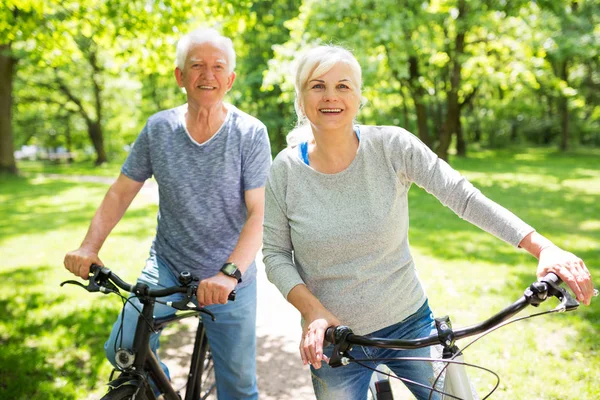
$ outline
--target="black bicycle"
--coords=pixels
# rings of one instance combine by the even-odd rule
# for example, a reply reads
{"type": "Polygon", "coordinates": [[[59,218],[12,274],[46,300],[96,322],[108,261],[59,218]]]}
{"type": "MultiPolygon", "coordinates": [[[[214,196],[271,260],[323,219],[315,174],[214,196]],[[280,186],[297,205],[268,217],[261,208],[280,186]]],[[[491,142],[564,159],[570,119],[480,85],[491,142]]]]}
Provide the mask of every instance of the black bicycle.
{"type": "MultiPolygon", "coordinates": [[[[123,400],[130,399],[153,400],[160,396],[166,400],[182,400],[180,396],[163,371],[149,344],[151,334],[159,331],[168,325],[186,318],[195,317],[199,319],[186,387],[185,400],[195,400],[206,399],[216,391],[213,362],[200,312],[206,314],[214,320],[214,314],[203,308],[196,307],[192,301],[197,291],[199,280],[188,272],[181,272],[178,278],[182,285],[160,289],[150,289],[145,283],[129,284],[122,280],[108,268],[96,265],[91,265],[88,286],[74,280],[64,281],[61,285],[72,284],[82,287],[89,292],[114,293],[128,301],[120,292],[119,288],[137,297],[142,305],[138,319],[132,349],[117,349],[116,358],[117,367],[112,373],[108,383],[109,389],[101,400],[123,400]],[[155,319],[153,313],[156,302],[167,305],[183,312],[168,317],[155,319]],[[158,299],[175,293],[182,293],[184,298],[175,302],[162,302],[158,299]],[[155,394],[150,382],[151,378],[160,394],[155,394]],[[116,371],[121,372],[115,380],[113,376],[116,371]]],[[[229,300],[235,300],[235,290],[229,296],[229,300]]]]}
{"type": "Polygon", "coordinates": [[[486,368],[464,362],[463,351],[480,338],[497,329],[515,321],[555,312],[571,311],[577,309],[580,304],[561,285],[561,281],[556,274],[550,273],[542,279],[533,283],[525,290],[524,295],[515,302],[481,323],[461,329],[453,329],[448,315],[434,320],[438,333],[425,337],[409,340],[370,337],[355,335],[350,328],[344,326],[328,327],[324,338],[335,346],[328,364],[334,368],[356,363],[376,372],[380,380],[371,385],[370,394],[374,400],[392,400],[393,396],[389,382],[389,377],[430,389],[430,400],[434,393],[439,393],[443,399],[464,399],[469,400],[480,399],[467,377],[465,366],[479,368],[496,376],[496,385],[482,399],[487,399],[498,387],[500,380],[497,374],[486,368]],[[438,363],[443,365],[436,374],[435,382],[430,386],[424,385],[404,379],[367,365],[366,363],[390,361],[399,359],[438,363]],[[410,358],[376,359],[370,358],[358,359],[351,356],[349,351],[353,345],[368,346],[401,350],[422,348],[432,346],[442,346],[442,359],[428,358],[410,358]],[[537,307],[550,297],[556,297],[561,303],[553,309],[510,320],[510,318],[529,306],[537,307]],[[456,341],[475,335],[481,335],[460,350],[456,345],[456,341]]]}

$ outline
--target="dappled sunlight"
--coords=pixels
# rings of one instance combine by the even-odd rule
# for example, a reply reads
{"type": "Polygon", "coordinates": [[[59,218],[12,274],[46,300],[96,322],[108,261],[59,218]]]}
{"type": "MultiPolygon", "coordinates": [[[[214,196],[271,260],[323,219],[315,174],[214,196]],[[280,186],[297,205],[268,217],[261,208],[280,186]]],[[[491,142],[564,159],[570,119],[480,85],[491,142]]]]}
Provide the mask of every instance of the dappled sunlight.
{"type": "MultiPolygon", "coordinates": [[[[103,345],[122,304],[118,297],[88,293],[74,286],[59,287],[61,280],[76,279],[62,265],[64,254],[79,245],[109,185],[45,178],[4,180],[0,186],[0,242],[3,260],[0,270],[0,367],[0,380],[9,398],[26,398],[97,399],[103,393],[111,368],[104,355],[103,345]]],[[[455,327],[462,327],[479,322],[518,298],[535,279],[537,261],[526,252],[513,247],[459,218],[436,199],[414,186],[409,193],[410,211],[409,238],[418,273],[436,316],[450,315],[455,327]]],[[[456,165],[486,195],[517,214],[554,242],[582,258],[596,277],[600,276],[600,205],[598,201],[600,165],[594,157],[561,156],[545,149],[532,152],[486,152],[487,156],[457,161],[456,165]],[[517,160],[517,154],[533,154],[517,160]]],[[[549,315],[509,325],[485,337],[466,352],[467,360],[495,370],[503,378],[496,396],[500,399],[517,399],[525,386],[532,398],[543,398],[555,393],[550,381],[569,386],[574,392],[589,393],[600,380],[600,300],[595,298],[591,307],[581,307],[575,312],[549,315]]],[[[299,315],[280,295],[281,309],[269,297],[275,289],[266,279],[259,264],[258,366],[263,377],[284,376],[272,366],[284,366],[287,375],[296,377],[280,385],[274,380],[260,377],[261,399],[278,400],[312,398],[310,374],[298,359],[299,315]]],[[[156,228],[157,205],[154,198],[140,194],[105,243],[100,258],[128,281],[134,281],[144,263],[156,228]]],[[[170,329],[161,347],[170,368],[179,370],[184,379],[195,320],[190,318],[192,325],[178,324],[170,329]]],[[[491,383],[489,377],[469,371],[476,383],[486,389],[491,383]]],[[[540,308],[549,309],[557,304],[548,302],[540,308]]],[[[522,314],[540,311],[532,308],[522,314]]]]}

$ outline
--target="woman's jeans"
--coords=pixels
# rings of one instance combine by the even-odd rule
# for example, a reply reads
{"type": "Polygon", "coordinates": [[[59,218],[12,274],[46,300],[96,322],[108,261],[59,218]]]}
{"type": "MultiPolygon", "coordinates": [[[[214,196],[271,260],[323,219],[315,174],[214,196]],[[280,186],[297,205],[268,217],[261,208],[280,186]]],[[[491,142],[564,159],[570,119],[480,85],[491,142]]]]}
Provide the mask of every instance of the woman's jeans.
{"type": "MultiPolygon", "coordinates": [[[[373,371],[351,361],[349,365],[333,368],[323,362],[320,369],[311,368],[312,381],[317,400],[366,400],[370,381],[373,371]]],[[[433,315],[426,300],[418,311],[400,323],[382,329],[365,336],[400,339],[410,339],[428,336],[436,331],[433,315]]],[[[430,387],[435,379],[431,362],[423,361],[395,360],[393,361],[369,361],[363,363],[375,369],[378,364],[385,364],[398,376],[430,387]]],[[[357,359],[405,357],[431,357],[431,347],[421,349],[407,350],[381,349],[373,347],[353,346],[350,355],[357,359]]],[[[404,382],[408,389],[419,399],[429,399],[430,390],[416,385],[404,382]]],[[[333,348],[333,344],[324,348],[324,353],[330,358],[333,348]]],[[[440,399],[439,394],[434,393],[431,399],[440,399]]]]}
{"type": "MultiPolygon", "coordinates": [[[[214,361],[218,398],[222,400],[235,400],[258,399],[258,392],[256,380],[256,281],[237,291],[236,300],[223,305],[217,304],[205,307],[215,315],[216,320],[212,321],[210,317],[203,318],[206,332],[214,361]]],[[[132,305],[141,310],[142,306],[137,298],[130,298],[114,325],[110,337],[104,346],[108,360],[115,366],[115,350],[126,348],[131,349],[139,314],[132,305]],[[123,320],[122,335],[119,331],[123,320]]],[[[150,288],[161,288],[180,285],[176,275],[160,258],[154,256],[150,258],[137,281],[147,284],[150,288]]],[[[174,314],[176,310],[163,304],[155,303],[154,313],[155,319],[174,314]]],[[[152,351],[156,354],[159,347],[160,332],[151,335],[150,344],[152,351]]],[[[175,301],[182,298],[183,294],[175,294],[161,299],[161,301],[175,301]]],[[[169,377],[168,366],[161,362],[164,371],[169,377]]]]}

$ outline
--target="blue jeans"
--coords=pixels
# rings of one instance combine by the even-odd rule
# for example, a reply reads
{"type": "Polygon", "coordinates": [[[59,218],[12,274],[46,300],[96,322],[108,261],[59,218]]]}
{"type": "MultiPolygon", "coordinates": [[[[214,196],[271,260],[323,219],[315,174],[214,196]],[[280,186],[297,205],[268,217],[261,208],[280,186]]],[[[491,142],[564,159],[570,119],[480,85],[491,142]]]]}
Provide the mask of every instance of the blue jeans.
{"type": "MultiPolygon", "coordinates": [[[[326,363],[322,363],[322,367],[318,369],[311,368],[312,381],[317,400],[335,400],[339,399],[352,400],[366,400],[372,371],[356,363],[331,369],[326,363]]],[[[401,322],[372,333],[366,336],[400,339],[411,339],[426,336],[436,332],[435,323],[427,300],[418,311],[401,322]]],[[[397,376],[417,382],[430,387],[435,379],[431,362],[422,361],[399,360],[380,362],[376,361],[362,362],[373,368],[382,363],[387,365],[397,376]]],[[[350,355],[355,359],[406,357],[430,357],[431,348],[427,347],[422,349],[406,350],[381,349],[373,347],[353,346],[350,355]]],[[[429,399],[430,390],[410,383],[405,383],[408,389],[419,399],[429,399]]],[[[329,358],[333,350],[333,344],[324,348],[324,352],[329,358]]],[[[440,399],[439,394],[434,393],[431,399],[440,399]]]]}
{"type": "MultiPolygon", "coordinates": [[[[218,399],[223,400],[258,400],[258,391],[256,377],[256,281],[237,291],[236,300],[223,305],[218,304],[205,307],[216,316],[215,322],[209,316],[203,319],[214,362],[218,399]]],[[[108,360],[115,366],[115,349],[132,347],[137,321],[139,314],[131,303],[141,310],[142,306],[137,298],[132,298],[126,305],[115,323],[109,338],[104,347],[108,360]],[[123,332],[118,333],[123,320],[123,332]]],[[[145,283],[151,288],[161,288],[180,285],[176,275],[159,257],[154,256],[148,259],[138,281],[145,283]]],[[[163,304],[155,303],[154,316],[158,318],[174,314],[176,310],[163,304]]],[[[159,347],[160,332],[151,335],[150,344],[152,351],[156,354],[159,347]]],[[[164,298],[160,301],[174,301],[181,298],[183,294],[176,294],[164,298]]],[[[169,376],[168,367],[160,361],[163,371],[169,376]]]]}

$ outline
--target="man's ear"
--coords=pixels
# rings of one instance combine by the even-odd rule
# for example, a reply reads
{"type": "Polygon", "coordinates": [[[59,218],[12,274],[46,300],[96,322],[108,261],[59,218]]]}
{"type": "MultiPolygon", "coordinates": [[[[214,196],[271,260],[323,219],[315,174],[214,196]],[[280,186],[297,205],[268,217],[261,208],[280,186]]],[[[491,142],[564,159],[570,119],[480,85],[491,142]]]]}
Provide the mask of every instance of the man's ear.
{"type": "Polygon", "coordinates": [[[179,67],[176,67],[174,71],[174,74],[176,78],[178,85],[183,88],[184,87],[183,80],[183,73],[179,67]]]}

